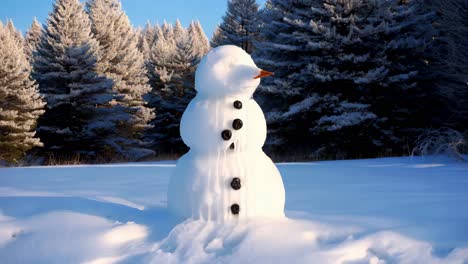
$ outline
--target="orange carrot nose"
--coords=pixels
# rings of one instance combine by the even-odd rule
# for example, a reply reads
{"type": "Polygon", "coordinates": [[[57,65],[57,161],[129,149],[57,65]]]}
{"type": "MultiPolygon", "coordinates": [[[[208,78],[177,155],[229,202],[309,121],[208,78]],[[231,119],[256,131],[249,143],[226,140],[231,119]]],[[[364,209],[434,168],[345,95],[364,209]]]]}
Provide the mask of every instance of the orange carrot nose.
{"type": "Polygon", "coordinates": [[[272,72],[267,71],[263,70],[260,70],[260,71],[259,75],[255,76],[254,79],[255,79],[271,76],[275,74],[272,72]]]}

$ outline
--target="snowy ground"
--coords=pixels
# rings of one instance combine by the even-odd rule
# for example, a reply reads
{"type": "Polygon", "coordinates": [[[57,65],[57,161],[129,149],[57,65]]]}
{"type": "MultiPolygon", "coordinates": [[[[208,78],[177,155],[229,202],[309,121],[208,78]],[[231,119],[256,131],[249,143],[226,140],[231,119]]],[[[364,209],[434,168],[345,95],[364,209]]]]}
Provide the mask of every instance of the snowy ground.
{"type": "Polygon", "coordinates": [[[165,194],[169,177],[174,168],[174,162],[86,166],[7,168],[0,169],[0,263],[262,263],[468,263],[468,164],[443,159],[397,158],[367,160],[277,164],[285,181],[287,220],[273,222],[261,221],[221,225],[212,223],[185,221],[171,217],[166,210],[165,194]]]}

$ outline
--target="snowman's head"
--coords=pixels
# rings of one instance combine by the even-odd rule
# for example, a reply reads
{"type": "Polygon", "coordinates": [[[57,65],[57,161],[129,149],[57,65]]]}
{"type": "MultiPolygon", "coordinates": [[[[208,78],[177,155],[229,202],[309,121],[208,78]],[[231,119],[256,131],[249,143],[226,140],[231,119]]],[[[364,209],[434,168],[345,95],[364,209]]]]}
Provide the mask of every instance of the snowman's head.
{"type": "Polygon", "coordinates": [[[249,54],[239,47],[230,45],[220,46],[210,51],[201,61],[197,69],[195,77],[195,88],[199,94],[209,97],[212,96],[214,97],[230,95],[236,95],[251,96],[260,83],[260,78],[272,75],[273,73],[259,69],[254,62],[249,54]]]}

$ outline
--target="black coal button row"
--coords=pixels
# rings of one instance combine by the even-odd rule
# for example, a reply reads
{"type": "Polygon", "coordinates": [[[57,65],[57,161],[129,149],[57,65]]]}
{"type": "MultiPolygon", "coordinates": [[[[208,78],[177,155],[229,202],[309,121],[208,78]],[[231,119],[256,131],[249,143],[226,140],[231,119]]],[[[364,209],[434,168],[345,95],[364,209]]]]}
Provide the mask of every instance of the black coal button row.
{"type": "MultiPolygon", "coordinates": [[[[241,119],[236,119],[234,120],[233,121],[232,126],[234,130],[238,130],[242,128],[243,127],[243,123],[241,119]]],[[[228,140],[230,140],[232,136],[232,132],[229,130],[223,130],[221,134],[222,138],[227,141],[228,140]]],[[[242,109],[242,102],[238,100],[237,100],[233,102],[233,106],[237,109],[242,109]]],[[[236,149],[235,148],[235,146],[233,142],[229,147],[232,150],[236,149]]]]}

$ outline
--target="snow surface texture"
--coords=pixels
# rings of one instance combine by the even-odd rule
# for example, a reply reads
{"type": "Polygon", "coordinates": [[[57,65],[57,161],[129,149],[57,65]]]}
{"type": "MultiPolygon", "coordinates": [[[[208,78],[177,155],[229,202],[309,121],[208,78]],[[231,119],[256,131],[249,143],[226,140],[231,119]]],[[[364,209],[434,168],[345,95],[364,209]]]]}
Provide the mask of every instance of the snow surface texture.
{"type": "Polygon", "coordinates": [[[272,221],[227,222],[223,224],[203,221],[184,221],[170,215],[166,206],[166,194],[169,178],[175,168],[174,162],[80,166],[0,168],[0,263],[226,263],[461,263],[468,263],[468,164],[443,159],[395,158],[386,159],[277,164],[282,174],[287,192],[286,211],[288,218],[272,221]]]}
{"type": "Polygon", "coordinates": [[[177,215],[187,218],[221,221],[243,219],[257,217],[280,218],[284,216],[285,193],[281,175],[271,160],[262,150],[266,137],[266,122],[262,110],[252,98],[253,93],[259,84],[261,79],[256,78],[261,72],[247,53],[239,47],[227,45],[215,48],[204,57],[197,69],[195,79],[197,95],[190,103],[183,115],[181,122],[181,136],[185,144],[190,147],[190,151],[178,160],[175,173],[169,185],[168,198],[169,208],[177,215]],[[231,182],[235,179],[240,181],[240,188],[232,187],[231,182]],[[232,205],[239,206],[240,211],[236,212],[231,209],[232,205]],[[228,137],[221,137],[224,131],[231,133],[228,137]],[[235,101],[241,104],[236,107],[235,101]]]}

